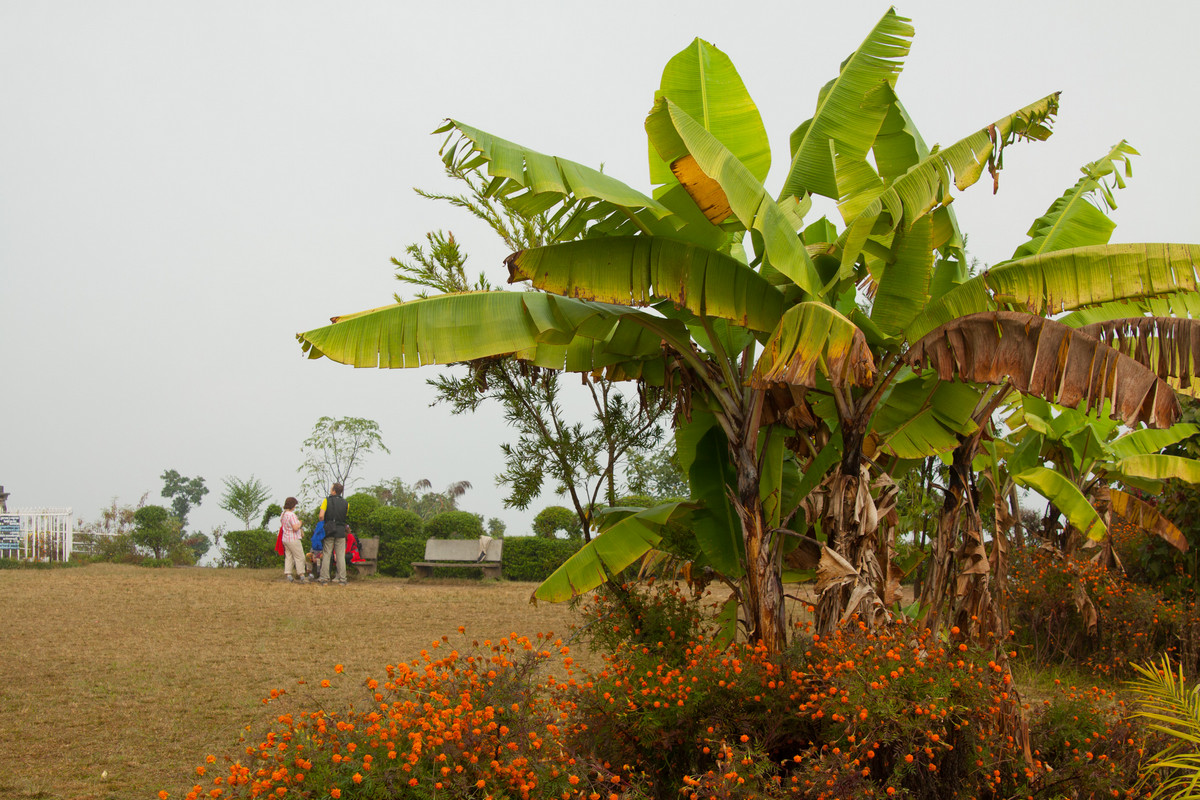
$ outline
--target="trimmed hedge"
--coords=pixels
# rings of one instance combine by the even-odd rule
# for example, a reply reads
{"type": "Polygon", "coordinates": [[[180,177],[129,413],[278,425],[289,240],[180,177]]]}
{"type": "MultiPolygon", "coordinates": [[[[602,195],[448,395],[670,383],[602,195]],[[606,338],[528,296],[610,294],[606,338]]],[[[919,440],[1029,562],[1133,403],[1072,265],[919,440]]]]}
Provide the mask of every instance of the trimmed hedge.
{"type": "Polygon", "coordinates": [[[378,500],[372,495],[360,492],[347,498],[348,508],[347,516],[349,525],[357,538],[371,537],[380,535],[371,523],[371,516],[379,507],[378,500]]]}
{"type": "Polygon", "coordinates": [[[510,581],[541,582],[547,578],[572,555],[583,546],[582,540],[570,540],[550,539],[533,536],[505,538],[503,552],[503,576],[510,581]]]}
{"type": "Polygon", "coordinates": [[[419,516],[410,510],[387,506],[379,506],[369,517],[369,526],[380,539],[380,545],[378,559],[378,569],[381,574],[402,577],[406,577],[412,574],[410,562],[420,560],[424,553],[423,523],[419,516]]]}
{"type": "Polygon", "coordinates": [[[275,544],[277,533],[261,529],[242,531],[231,531],[224,537],[224,560],[232,566],[248,568],[281,567],[283,563],[283,557],[275,554],[275,544]]]}
{"type": "Polygon", "coordinates": [[[443,539],[477,539],[484,535],[483,524],[477,516],[469,512],[463,511],[448,511],[433,516],[425,525],[425,531],[427,538],[443,539]]]}

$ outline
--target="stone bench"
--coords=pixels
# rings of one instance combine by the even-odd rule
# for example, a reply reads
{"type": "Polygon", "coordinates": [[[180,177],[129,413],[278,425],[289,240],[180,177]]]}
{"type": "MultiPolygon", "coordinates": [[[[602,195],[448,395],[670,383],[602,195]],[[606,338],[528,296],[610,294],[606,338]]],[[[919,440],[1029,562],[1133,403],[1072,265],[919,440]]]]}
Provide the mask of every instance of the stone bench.
{"type": "Polygon", "coordinates": [[[355,562],[348,561],[348,565],[356,568],[358,577],[364,577],[375,574],[377,570],[377,563],[380,540],[376,536],[358,539],[359,550],[363,560],[355,562]]]}
{"type": "Polygon", "coordinates": [[[424,561],[412,562],[416,578],[432,578],[434,569],[441,567],[480,568],[484,577],[501,579],[501,559],[503,539],[492,539],[488,542],[482,560],[480,556],[481,543],[479,539],[463,540],[428,539],[425,548],[424,561]]]}

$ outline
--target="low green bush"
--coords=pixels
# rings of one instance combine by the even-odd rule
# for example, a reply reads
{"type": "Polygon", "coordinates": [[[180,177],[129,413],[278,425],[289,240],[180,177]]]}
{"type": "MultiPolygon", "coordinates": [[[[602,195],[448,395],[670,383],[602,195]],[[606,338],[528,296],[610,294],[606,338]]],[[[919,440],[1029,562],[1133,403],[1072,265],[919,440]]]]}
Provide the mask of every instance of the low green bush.
{"type": "Polygon", "coordinates": [[[378,532],[371,523],[371,515],[379,508],[379,501],[372,495],[360,492],[347,498],[348,508],[348,521],[353,532],[357,538],[379,536],[378,532]]]}
{"type": "Polygon", "coordinates": [[[407,577],[413,573],[409,562],[422,559],[424,547],[423,524],[419,516],[410,510],[387,506],[380,506],[371,513],[369,524],[380,541],[378,557],[378,570],[381,574],[399,577],[407,577]]]}
{"type": "Polygon", "coordinates": [[[283,557],[275,554],[276,533],[260,529],[253,529],[244,531],[231,531],[224,537],[224,561],[232,566],[247,568],[282,567],[283,557]]]}
{"type": "Polygon", "coordinates": [[[543,581],[549,576],[583,545],[581,540],[565,540],[536,537],[509,537],[505,539],[502,559],[503,565],[502,571],[505,578],[514,581],[543,581]]]}
{"type": "Polygon", "coordinates": [[[477,515],[464,511],[450,511],[440,513],[432,517],[425,525],[426,538],[443,539],[477,539],[484,534],[483,524],[477,515]]]}

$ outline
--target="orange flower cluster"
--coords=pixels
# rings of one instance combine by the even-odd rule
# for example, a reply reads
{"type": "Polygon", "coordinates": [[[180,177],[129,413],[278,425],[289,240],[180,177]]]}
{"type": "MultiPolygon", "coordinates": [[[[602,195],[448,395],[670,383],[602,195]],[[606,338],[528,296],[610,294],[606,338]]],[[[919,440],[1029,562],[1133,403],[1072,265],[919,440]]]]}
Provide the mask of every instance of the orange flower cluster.
{"type": "Polygon", "coordinates": [[[1194,595],[1167,597],[1153,586],[1133,582],[1119,572],[1081,558],[1068,559],[1041,550],[1024,550],[1014,555],[1010,575],[1011,617],[1021,645],[1042,663],[1072,662],[1098,674],[1120,679],[1130,674],[1129,663],[1142,662],[1166,653],[1189,664],[1191,670],[1200,670],[1196,652],[1180,653],[1179,642],[1200,641],[1200,623],[1194,595]]]}
{"type": "Polygon", "coordinates": [[[551,634],[477,642],[452,643],[444,636],[410,662],[387,666],[383,679],[364,682],[369,701],[363,710],[281,713],[259,742],[227,762],[226,769],[197,769],[211,783],[192,787],[185,800],[211,798],[487,798],[621,800],[729,798],[988,798],[1054,795],[1056,782],[1067,778],[1076,797],[1108,797],[1133,785],[1141,740],[1121,724],[1121,704],[1099,690],[1064,690],[1061,698],[1025,709],[1036,733],[1033,761],[1026,763],[1009,730],[1007,712],[1015,698],[1010,674],[985,651],[903,625],[873,632],[856,623],[827,638],[798,627],[794,649],[779,656],[753,644],[722,645],[672,590],[662,592],[667,611],[644,598],[633,616],[602,616],[592,629],[624,628],[627,634],[594,673],[579,668],[568,646],[551,634]]]}

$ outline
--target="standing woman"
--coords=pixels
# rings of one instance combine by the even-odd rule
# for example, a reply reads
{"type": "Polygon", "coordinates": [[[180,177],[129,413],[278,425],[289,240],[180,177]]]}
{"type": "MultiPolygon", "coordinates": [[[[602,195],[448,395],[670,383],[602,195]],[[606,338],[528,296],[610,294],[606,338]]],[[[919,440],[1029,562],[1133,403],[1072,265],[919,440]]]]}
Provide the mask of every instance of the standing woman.
{"type": "Polygon", "coordinates": [[[305,583],[308,579],[305,573],[303,548],[301,542],[301,529],[302,525],[294,510],[298,503],[296,497],[287,497],[281,517],[282,540],[285,554],[284,575],[288,582],[293,582],[296,578],[305,583]]]}

